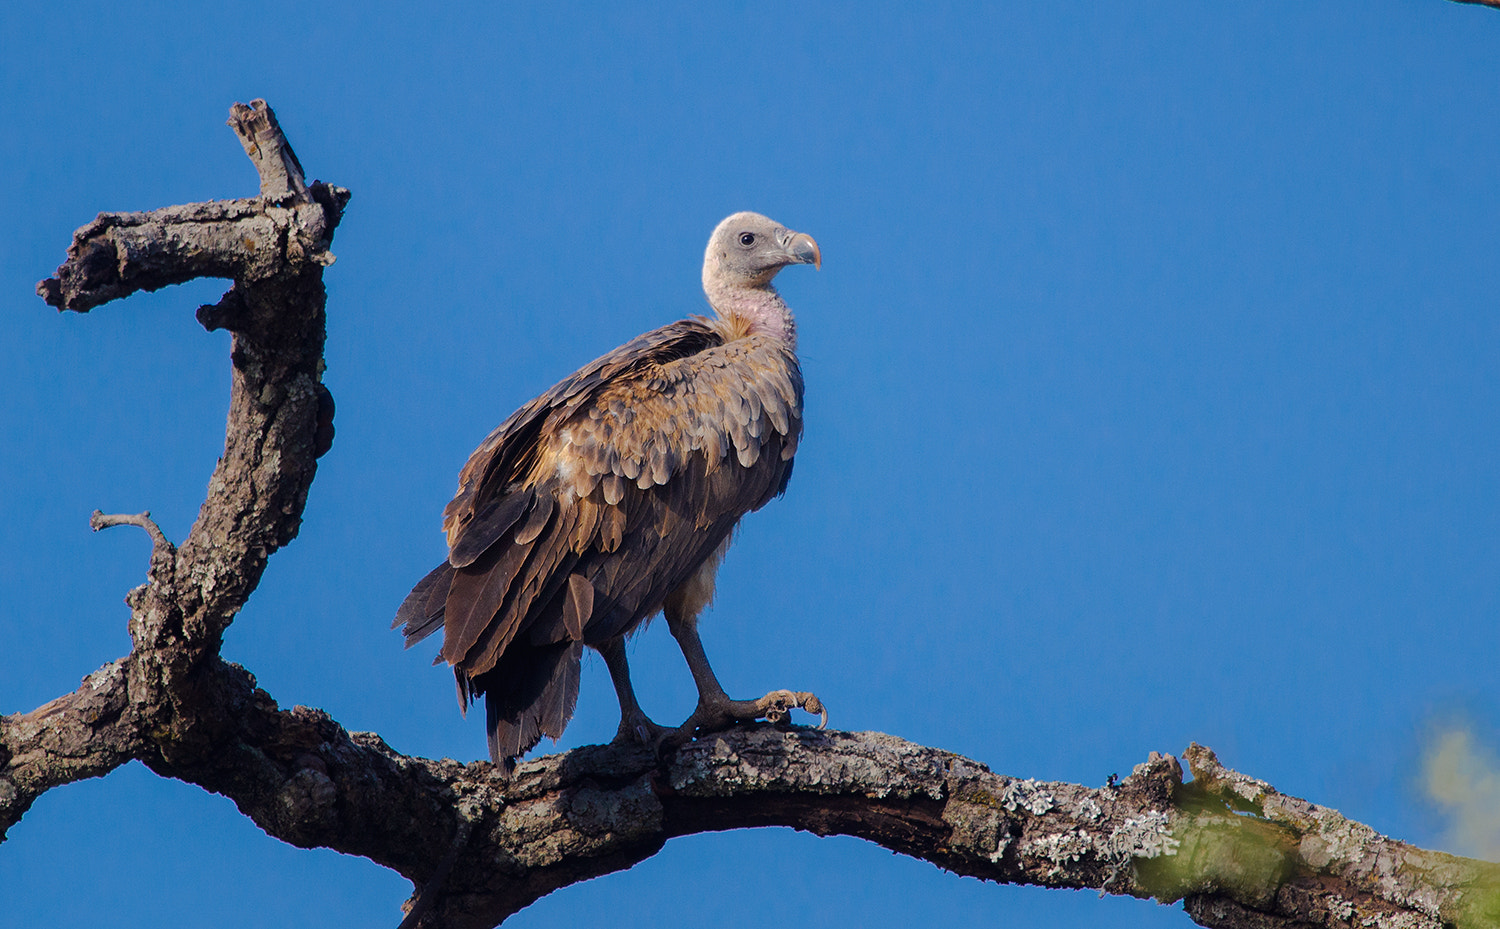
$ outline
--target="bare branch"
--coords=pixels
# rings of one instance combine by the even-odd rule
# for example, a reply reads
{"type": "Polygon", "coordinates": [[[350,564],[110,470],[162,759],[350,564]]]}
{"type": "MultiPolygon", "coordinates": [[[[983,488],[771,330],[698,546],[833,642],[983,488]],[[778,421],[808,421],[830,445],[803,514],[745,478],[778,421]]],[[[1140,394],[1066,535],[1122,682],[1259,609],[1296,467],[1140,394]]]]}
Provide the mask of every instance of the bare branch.
{"type": "MultiPolygon", "coordinates": [[[[234,280],[239,286],[294,280],[308,273],[308,263],[319,269],[334,262],[327,246],[349,197],[346,190],[317,182],[306,186],[295,157],[264,101],[254,101],[250,108],[238,104],[230,123],[261,174],[262,196],[168,207],[148,212],[103,213],[74,233],[67,260],[52,277],[37,284],[37,291],[51,306],[83,313],[111,300],[207,276],[234,280]]],[[[242,313],[219,319],[210,328],[241,329],[242,313]]],[[[234,301],[235,309],[248,309],[243,299],[234,301]]]]}
{"type": "Polygon", "coordinates": [[[139,527],[145,530],[152,540],[154,552],[167,557],[175,554],[175,548],[155,522],[150,517],[149,510],[138,514],[119,514],[107,515],[96,509],[91,515],[90,528],[95,532],[121,525],[130,525],[139,527]]]}
{"type": "Polygon", "coordinates": [[[106,665],[83,680],[81,687],[28,713],[0,717],[0,841],[43,792],[60,785],[103,775],[136,757],[143,745],[128,713],[127,658],[106,665]]]}
{"type": "Polygon", "coordinates": [[[201,721],[220,718],[204,709],[203,665],[217,666],[220,636],[257,583],[271,553],[294,537],[319,456],[332,439],[332,398],[320,382],[324,336],[323,269],[333,260],[327,248],[349,193],[323,183],[304,184],[301,169],[263,100],[248,107],[236,107],[231,122],[261,174],[264,197],[193,204],[142,213],[105,213],[75,232],[68,259],[37,291],[53,306],[83,312],[117,298],[200,277],[228,277],[235,283],[218,306],[198,313],[209,327],[231,329],[233,376],[227,442],[194,529],[177,550],[147,516],[108,516],[95,512],[91,526],[139,525],[152,535],[154,549],[146,583],[128,594],[133,653],[88,677],[83,687],[34,711],[0,719],[0,837],[45,789],[106,772],[133,758],[161,761],[177,756],[189,742],[198,750],[213,744],[213,732],[198,728],[201,721]]]}
{"type": "Polygon", "coordinates": [[[978,762],[885,735],[755,726],[707,736],[661,761],[642,749],[600,746],[524,761],[508,779],[487,762],[466,764],[402,756],[372,733],[347,733],[323,713],[305,708],[280,711],[241,669],[216,662],[213,684],[222,740],[211,751],[148,762],[155,770],[227,795],[268,834],[302,847],[320,846],[363,856],[403,874],[422,890],[408,925],[432,927],[490,927],[556,889],[631,866],[652,855],[674,836],[778,824],[816,833],[853,835],[962,874],[1000,882],[1101,891],[1186,904],[1188,914],[1205,927],[1476,927],[1500,899],[1500,866],[1413,848],[1220,766],[1211,751],[1194,745],[1186,753],[1197,779],[1184,784],[1176,759],[1155,754],[1118,785],[1096,788],[999,776],[978,762]]]}
{"type": "Polygon", "coordinates": [[[1454,2],[1487,6],[1493,8],[1500,8],[1500,0],[1454,0],[1454,2]]]}

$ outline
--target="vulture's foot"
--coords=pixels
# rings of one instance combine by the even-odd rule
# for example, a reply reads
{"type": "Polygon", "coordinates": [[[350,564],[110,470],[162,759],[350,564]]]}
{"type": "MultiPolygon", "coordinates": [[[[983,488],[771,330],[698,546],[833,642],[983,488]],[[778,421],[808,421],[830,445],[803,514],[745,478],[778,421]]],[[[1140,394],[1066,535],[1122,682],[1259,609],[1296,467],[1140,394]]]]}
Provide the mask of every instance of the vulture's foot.
{"type": "Polygon", "coordinates": [[[768,694],[757,701],[753,701],[753,705],[761,707],[761,716],[773,723],[780,723],[789,719],[791,709],[796,708],[802,709],[810,714],[818,714],[820,718],[817,729],[825,729],[828,719],[828,714],[820,699],[814,694],[807,692],[795,692],[779,689],[768,694]]]}
{"type": "Polygon", "coordinates": [[[828,718],[827,711],[817,696],[811,693],[776,690],[757,700],[737,701],[720,694],[717,699],[701,697],[697,709],[681,726],[667,734],[662,747],[675,747],[703,734],[724,729],[737,723],[765,719],[776,724],[788,720],[792,709],[797,708],[820,715],[819,729],[824,728],[828,718]]]}
{"type": "Polygon", "coordinates": [[[658,750],[665,740],[676,731],[656,724],[637,708],[634,712],[623,713],[619,727],[611,744],[637,744],[658,750]]]}

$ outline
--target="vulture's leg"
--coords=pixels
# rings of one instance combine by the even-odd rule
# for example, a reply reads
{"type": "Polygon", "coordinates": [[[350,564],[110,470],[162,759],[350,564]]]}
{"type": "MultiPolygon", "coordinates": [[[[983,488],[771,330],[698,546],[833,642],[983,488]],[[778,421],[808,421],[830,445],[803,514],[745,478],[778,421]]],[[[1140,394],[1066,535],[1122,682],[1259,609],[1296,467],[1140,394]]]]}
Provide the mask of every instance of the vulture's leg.
{"type": "Polygon", "coordinates": [[[604,658],[617,694],[621,710],[621,723],[612,744],[630,741],[653,747],[657,746],[670,731],[654,723],[644,714],[637,701],[630,678],[625,649],[624,636],[618,636],[599,645],[597,649],[604,658]]]}
{"type": "Polygon", "coordinates": [[[776,723],[786,719],[793,707],[821,715],[820,729],[827,721],[827,712],[815,694],[782,690],[774,691],[757,700],[738,701],[728,698],[710,665],[697,632],[697,615],[711,596],[712,586],[708,588],[708,597],[693,597],[695,583],[691,581],[667,599],[664,612],[670,631],[680,646],[699,691],[698,706],[688,720],[673,733],[669,741],[685,741],[700,733],[722,729],[736,722],[765,718],[776,723]]]}

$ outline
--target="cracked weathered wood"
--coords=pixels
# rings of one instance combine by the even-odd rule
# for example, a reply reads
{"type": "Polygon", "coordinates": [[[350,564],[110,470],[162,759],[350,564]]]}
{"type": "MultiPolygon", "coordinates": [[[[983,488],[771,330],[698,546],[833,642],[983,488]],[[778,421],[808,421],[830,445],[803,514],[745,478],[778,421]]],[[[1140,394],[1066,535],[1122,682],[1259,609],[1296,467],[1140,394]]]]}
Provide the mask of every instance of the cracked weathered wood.
{"type": "MultiPolygon", "coordinates": [[[[216,662],[221,633],[254,589],[271,553],[294,538],[318,456],[331,439],[331,398],[320,382],[325,331],[322,272],[332,259],[326,248],[349,194],[330,185],[301,183],[272,180],[291,192],[274,202],[258,198],[193,204],[140,213],[105,213],[76,232],[65,263],[37,290],[52,306],[82,312],[119,297],[201,277],[227,277],[234,283],[218,306],[199,311],[207,326],[231,330],[232,387],[226,443],[195,525],[181,547],[156,541],[145,584],[130,592],[132,653],[86,679],[82,688],[33,712],[0,719],[0,837],[44,790],[82,777],[97,776],[134,757],[150,763],[216,745],[215,714],[207,711],[201,668],[216,662]]],[[[235,131],[253,134],[263,162],[285,167],[296,163],[263,100],[234,111],[235,131]]]]}
{"type": "Polygon", "coordinates": [[[1003,882],[1078,888],[1182,903],[1198,924],[1224,928],[1500,926],[1500,866],[1413,848],[1221,766],[1210,750],[1192,745],[1185,755],[1195,778],[1185,784],[1176,758],[1154,754],[1121,783],[1094,788],[1001,776],[975,761],[880,734],[751,727],[711,735],[662,759],[632,747],[590,747],[524,762],[506,779],[490,765],[404,756],[370,733],[349,733],[319,709],[280,709],[245,670],[219,657],[221,634],[255,588],[271,553],[295,536],[317,461],[332,439],[332,399],[321,385],[326,250],[348,194],[327,184],[309,184],[268,107],[259,102],[234,109],[231,123],[261,176],[261,197],[102,216],[76,232],[67,263],[38,289],[52,305],[81,312],[132,293],[209,275],[234,281],[223,300],[197,314],[204,326],[231,330],[233,383],[226,443],[198,519],[179,548],[146,516],[94,516],[92,526],[135,524],[154,538],[146,583],[127,594],[133,651],[90,675],[78,689],[28,713],[0,718],[0,840],[42,792],[140,759],[154,771],[227,796],[269,835],[297,846],[332,848],[392,868],[423,889],[410,922],[426,927],[489,927],[557,888],[637,864],[676,835],[768,825],[857,836],[962,874],[1003,882]]]}

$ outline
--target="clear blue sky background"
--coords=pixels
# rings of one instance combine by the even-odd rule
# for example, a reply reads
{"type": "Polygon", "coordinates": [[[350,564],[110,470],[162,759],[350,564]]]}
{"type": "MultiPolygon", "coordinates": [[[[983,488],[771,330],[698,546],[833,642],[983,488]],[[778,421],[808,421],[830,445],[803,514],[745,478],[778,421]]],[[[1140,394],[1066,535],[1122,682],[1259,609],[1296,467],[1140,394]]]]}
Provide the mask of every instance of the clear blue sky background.
{"type": "MultiPolygon", "coordinates": [[[[151,511],[175,540],[188,532],[221,444],[228,386],[227,337],[200,330],[192,312],[224,289],[207,281],[61,317],[32,294],[93,214],[255,193],[255,175],[224,120],[233,101],[270,100],[309,174],[353,189],[329,274],[328,384],[338,400],[337,443],[321,465],[298,541],[277,555],[223,647],[283,705],[315,705],[411,754],[482,758],[482,722],[459,719],[449,675],[386,628],[405,591],[443,555],[439,515],[470,449],[512,409],[589,359],[644,330],[704,308],[698,280],[703,242],[722,215],[754,208],[819,239],[825,270],[791,269],[780,281],[799,317],[808,390],[806,436],[788,496],[746,521],[703,634],[730,692],[749,697],[780,686],[818,691],[838,728],[884,731],[972,756],[1007,774],[1099,784],[1157,751],[1208,743],[1227,763],[1404,839],[1442,847],[1445,823],[1419,790],[1420,759],[1434,727],[1461,717],[1489,740],[1500,720],[1500,406],[1497,227],[1500,222],[1500,12],[1432,0],[1372,2],[908,4],[456,7],[400,4],[33,3],[0,7],[0,552],[0,713],[33,709],[127,649],[125,592],[144,578],[148,544],[139,531],[88,532],[89,511],[151,511]]],[[[394,925],[409,885],[365,860],[289,848],[263,835],[226,800],[132,767],[45,795],[0,848],[0,899],[15,926],[394,925]]],[[[1187,926],[1181,910],[1144,902],[979,884],[855,841],[772,830],[679,839],[639,868],[553,894],[507,925],[716,926],[1187,926]]],[[[691,710],[692,684],[664,628],[651,628],[633,647],[645,708],[669,723],[691,710]]],[[[618,710],[597,658],[562,749],[611,737],[618,710]]]]}

